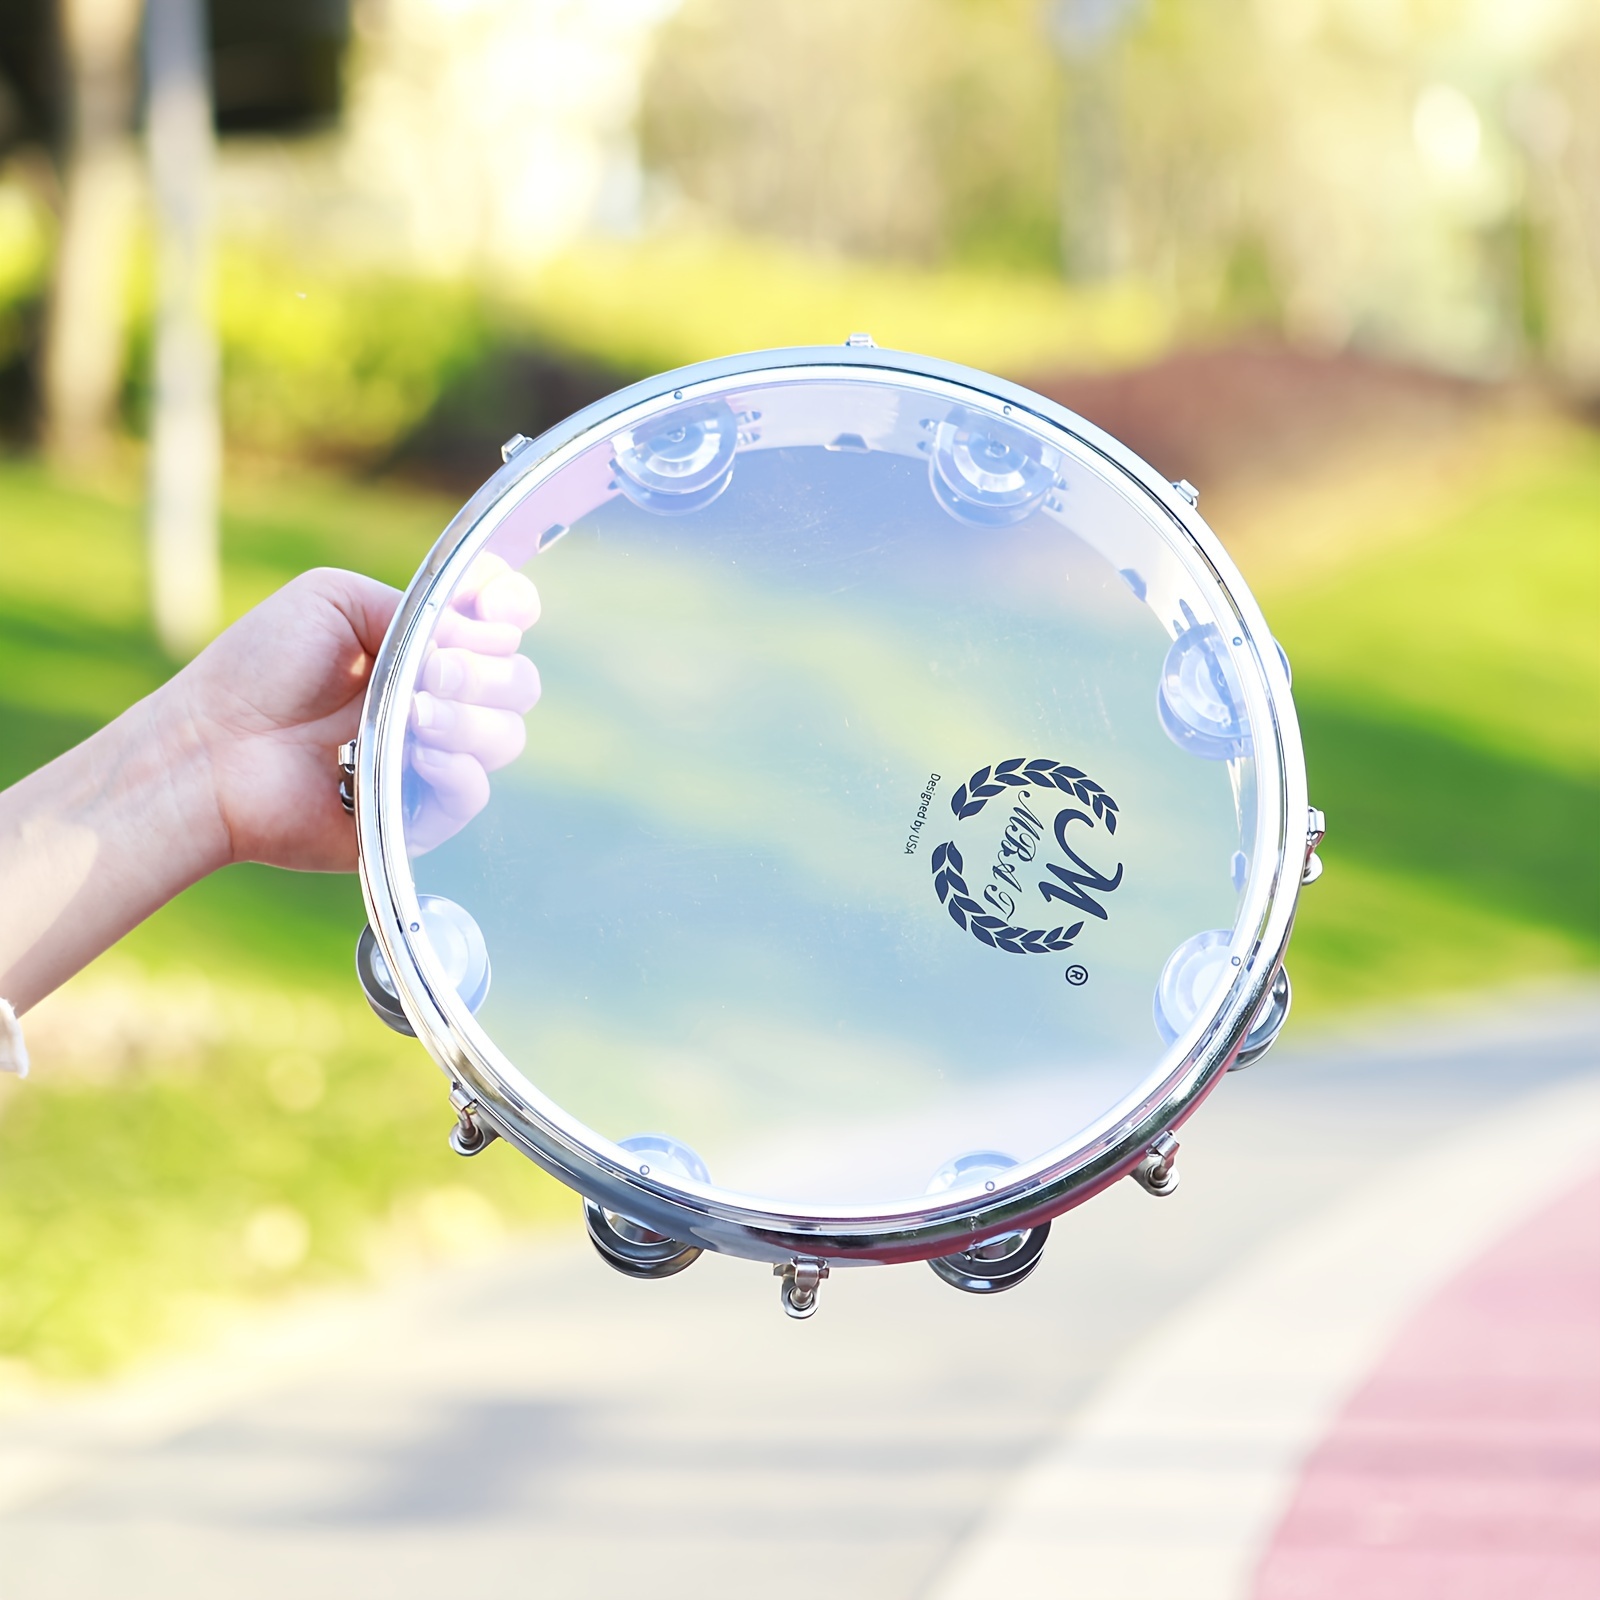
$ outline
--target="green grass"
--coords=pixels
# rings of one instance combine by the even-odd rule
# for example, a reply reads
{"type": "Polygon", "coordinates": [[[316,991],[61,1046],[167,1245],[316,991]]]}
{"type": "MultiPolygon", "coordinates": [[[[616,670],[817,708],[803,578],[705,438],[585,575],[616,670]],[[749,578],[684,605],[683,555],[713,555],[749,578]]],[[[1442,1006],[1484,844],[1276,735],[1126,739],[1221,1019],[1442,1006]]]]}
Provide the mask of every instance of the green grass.
{"type": "Polygon", "coordinates": [[[1303,897],[1292,962],[1300,997],[1311,1012],[1431,990],[1469,989],[1543,972],[1591,969],[1600,961],[1600,438],[1577,432],[1479,492],[1465,486],[1457,509],[1419,536],[1412,532],[1331,576],[1262,598],[1294,664],[1312,798],[1329,816],[1325,877],[1303,897]]]}
{"type": "MultiPolygon", "coordinates": [[[[108,1369],[254,1296],[362,1273],[387,1252],[431,1249],[498,1216],[513,1224],[572,1212],[572,1200],[502,1146],[467,1164],[447,1153],[443,1085],[413,1045],[385,1033],[356,996],[348,965],[362,914],[354,881],[238,867],[195,887],[140,929],[89,979],[106,1018],[130,989],[159,1009],[118,1046],[127,1063],[109,1076],[41,1074],[0,1098],[0,1354],[64,1376],[108,1369]],[[304,1259],[274,1264],[249,1244],[264,1215],[307,1229],[304,1259]],[[318,1094],[283,1093],[310,1073],[318,1094]]],[[[1325,877],[1305,895],[1291,958],[1300,1015],[1600,965],[1600,442],[1577,434],[1477,488],[1465,483],[1450,514],[1319,578],[1261,597],[1295,664],[1314,800],[1329,813],[1325,877]]],[[[111,718],[169,671],[146,622],[135,486],[70,490],[25,462],[0,468],[0,783],[10,782],[111,718]]],[[[337,561],[403,584],[454,507],[431,496],[288,475],[234,485],[226,521],[228,607],[238,612],[305,565],[337,561]]]]}

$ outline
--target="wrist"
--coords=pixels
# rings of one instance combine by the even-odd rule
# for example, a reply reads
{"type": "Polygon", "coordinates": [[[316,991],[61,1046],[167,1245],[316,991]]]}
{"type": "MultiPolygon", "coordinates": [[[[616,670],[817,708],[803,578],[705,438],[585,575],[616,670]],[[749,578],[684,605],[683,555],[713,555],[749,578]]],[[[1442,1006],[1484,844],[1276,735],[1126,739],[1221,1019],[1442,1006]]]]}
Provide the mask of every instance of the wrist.
{"type": "Polygon", "coordinates": [[[4,889],[8,915],[0,921],[0,991],[21,1013],[176,894],[229,859],[227,833],[217,807],[208,754],[178,695],[163,688],[84,742],[0,795],[0,888],[4,889]]]}
{"type": "Polygon", "coordinates": [[[208,724],[195,713],[182,673],[126,713],[118,723],[128,788],[120,798],[152,844],[162,851],[172,894],[236,859],[220,793],[219,764],[208,724]]]}

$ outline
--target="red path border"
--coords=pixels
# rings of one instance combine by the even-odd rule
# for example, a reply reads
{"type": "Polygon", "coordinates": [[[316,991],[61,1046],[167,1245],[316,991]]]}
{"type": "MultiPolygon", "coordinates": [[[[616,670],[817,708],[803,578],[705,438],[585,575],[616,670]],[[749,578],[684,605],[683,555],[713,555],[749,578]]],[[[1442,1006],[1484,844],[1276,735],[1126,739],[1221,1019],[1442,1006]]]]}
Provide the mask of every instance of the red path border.
{"type": "Polygon", "coordinates": [[[1490,1249],[1411,1320],[1307,1462],[1289,1509],[1262,1560],[1254,1600],[1596,1600],[1600,1595],[1600,1176],[1568,1194],[1490,1249]]]}

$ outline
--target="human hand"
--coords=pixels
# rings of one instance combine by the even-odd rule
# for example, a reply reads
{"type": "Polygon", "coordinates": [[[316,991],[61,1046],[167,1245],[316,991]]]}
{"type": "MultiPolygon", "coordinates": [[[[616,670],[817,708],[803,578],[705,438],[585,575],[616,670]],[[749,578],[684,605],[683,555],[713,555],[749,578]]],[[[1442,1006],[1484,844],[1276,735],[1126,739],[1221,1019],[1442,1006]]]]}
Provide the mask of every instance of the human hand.
{"type": "MultiPolygon", "coordinates": [[[[357,861],[354,829],[338,798],[332,753],[355,735],[374,658],[400,599],[397,591],[368,577],[321,568],[299,576],[228,629],[160,693],[184,732],[175,742],[203,753],[219,835],[218,862],[251,860],[304,870],[352,870],[357,861]]],[[[406,758],[421,781],[421,802],[408,839],[414,854],[457,832],[488,801],[488,772],[519,755],[524,737],[519,714],[538,698],[538,672],[516,652],[523,630],[538,614],[534,586],[493,556],[477,561],[439,629],[416,702],[406,758]]]]}
{"type": "Polygon", "coordinates": [[[333,758],[337,746],[355,736],[371,666],[400,598],[398,591],[371,578],[333,568],[303,573],[228,628],[160,692],[169,720],[177,720],[182,748],[198,750],[206,768],[204,789],[220,829],[219,861],[255,861],[304,870],[352,870],[357,860],[354,829],[339,800],[333,758]]]}

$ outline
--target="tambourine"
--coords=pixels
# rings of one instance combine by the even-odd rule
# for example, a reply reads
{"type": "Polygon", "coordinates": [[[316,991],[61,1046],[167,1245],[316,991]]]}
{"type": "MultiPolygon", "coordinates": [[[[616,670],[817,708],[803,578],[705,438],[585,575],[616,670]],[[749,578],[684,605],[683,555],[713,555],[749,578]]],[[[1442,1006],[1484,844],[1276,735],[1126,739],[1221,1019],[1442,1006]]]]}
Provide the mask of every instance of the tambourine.
{"type": "Polygon", "coordinates": [[[499,469],[454,518],[410,585],[375,664],[358,739],[342,751],[369,923],[357,947],[359,981],[380,1017],[421,1040],[448,1078],[462,1155],[503,1138],[582,1196],[589,1234],[606,1262],[641,1279],[672,1275],[707,1249],[772,1263],[788,1312],[808,1316],[832,1268],[923,1260],[960,1290],[1003,1291],[1033,1271],[1054,1218],[1126,1175],[1158,1195],[1176,1187],[1176,1131],[1225,1073],[1265,1054],[1290,1009],[1283,959],[1300,888],[1320,871],[1287,662],[1185,483],[1172,484],[1090,423],[1016,384],[851,338],[845,346],[752,354],[698,365],[627,388],[535,439],[511,438],[499,469]]]}

